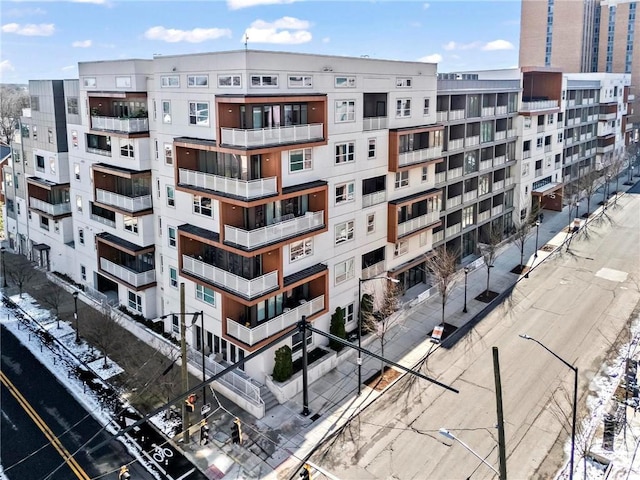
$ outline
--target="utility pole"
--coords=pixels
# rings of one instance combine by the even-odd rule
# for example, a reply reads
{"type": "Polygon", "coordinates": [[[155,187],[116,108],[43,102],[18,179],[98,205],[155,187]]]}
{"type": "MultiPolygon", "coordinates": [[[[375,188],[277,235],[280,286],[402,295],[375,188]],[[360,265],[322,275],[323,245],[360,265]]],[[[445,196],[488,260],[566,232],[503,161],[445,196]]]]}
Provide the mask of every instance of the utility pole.
{"type": "MultiPolygon", "coordinates": [[[[185,301],[185,286],[184,282],[180,282],[180,330],[181,352],[181,365],[182,391],[185,392],[189,390],[188,383],[188,370],[186,340],[185,301]]],[[[182,401],[182,417],[183,439],[183,444],[186,445],[189,443],[189,413],[187,410],[186,402],[182,401]]]]}
{"type": "Polygon", "coordinates": [[[499,462],[499,476],[500,480],[507,480],[506,455],[506,451],[504,425],[503,411],[502,396],[501,381],[499,363],[498,348],[494,346],[492,349],[493,351],[493,360],[496,398],[497,416],[498,440],[499,462]]]}

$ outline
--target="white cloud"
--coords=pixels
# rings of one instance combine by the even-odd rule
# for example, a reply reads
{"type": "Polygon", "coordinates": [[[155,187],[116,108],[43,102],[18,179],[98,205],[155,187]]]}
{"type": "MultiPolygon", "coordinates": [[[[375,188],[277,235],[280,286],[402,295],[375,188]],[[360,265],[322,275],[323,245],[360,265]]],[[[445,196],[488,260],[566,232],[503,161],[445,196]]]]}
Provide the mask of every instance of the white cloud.
{"type": "Polygon", "coordinates": [[[28,36],[48,36],[53,35],[55,28],[54,24],[25,24],[23,25],[15,23],[11,23],[3,25],[1,29],[3,33],[14,33],[19,35],[28,36]]]}
{"type": "Polygon", "coordinates": [[[81,41],[75,41],[72,43],[72,47],[81,48],[87,48],[92,46],[92,40],[85,40],[81,41]]]}
{"type": "Polygon", "coordinates": [[[479,48],[483,46],[482,42],[476,41],[468,43],[459,43],[454,41],[450,41],[444,45],[443,44],[443,49],[448,51],[459,50],[469,50],[479,48]]]}
{"type": "Polygon", "coordinates": [[[155,26],[147,30],[143,35],[148,39],[155,40],[159,40],[171,43],[181,42],[200,43],[209,40],[214,40],[223,37],[231,37],[231,30],[227,29],[213,28],[195,28],[191,30],[168,29],[162,26],[155,26]]]}
{"type": "Polygon", "coordinates": [[[310,42],[312,39],[312,35],[307,29],[311,26],[310,22],[292,17],[283,17],[273,22],[266,22],[262,20],[257,20],[252,23],[250,27],[246,29],[242,39],[243,43],[247,37],[249,42],[256,43],[289,44],[298,44],[310,42]]]}
{"type": "Polygon", "coordinates": [[[430,6],[430,4],[428,3],[424,3],[423,5],[423,9],[425,10],[429,8],[430,6]]]}
{"type": "Polygon", "coordinates": [[[0,62],[0,73],[8,72],[10,71],[14,71],[15,69],[9,60],[4,60],[0,62]]]}
{"type": "Polygon", "coordinates": [[[108,0],[69,0],[73,3],[84,3],[100,5],[109,5],[109,4],[108,0]]]}
{"type": "Polygon", "coordinates": [[[69,65],[61,68],[62,71],[69,71],[73,70],[77,68],[76,65],[69,65]]]}
{"type": "Polygon", "coordinates": [[[3,14],[7,17],[19,17],[26,16],[43,15],[47,12],[41,8],[13,8],[8,10],[3,14]]]}
{"type": "Polygon", "coordinates": [[[450,51],[455,49],[456,47],[456,42],[452,41],[449,41],[447,44],[443,45],[443,49],[447,51],[450,51]]]}
{"type": "Polygon", "coordinates": [[[506,50],[511,50],[515,49],[514,45],[510,42],[502,39],[498,39],[487,43],[481,49],[487,51],[506,50]]]}
{"type": "Polygon", "coordinates": [[[443,59],[442,55],[436,53],[434,54],[428,55],[424,57],[419,58],[417,61],[421,62],[430,63],[440,63],[443,59]]]}
{"type": "Polygon", "coordinates": [[[322,43],[330,43],[331,40],[330,37],[326,37],[322,38],[322,43]]]}
{"type": "Polygon", "coordinates": [[[251,7],[263,5],[289,4],[297,0],[227,0],[227,5],[229,9],[234,10],[251,7]]]}

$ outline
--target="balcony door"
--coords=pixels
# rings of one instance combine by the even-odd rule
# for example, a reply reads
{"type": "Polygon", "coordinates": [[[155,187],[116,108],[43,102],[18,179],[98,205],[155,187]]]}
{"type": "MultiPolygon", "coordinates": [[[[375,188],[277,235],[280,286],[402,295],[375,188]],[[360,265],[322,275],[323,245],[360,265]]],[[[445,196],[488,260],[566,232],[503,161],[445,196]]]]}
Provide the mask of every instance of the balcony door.
{"type": "Polygon", "coordinates": [[[254,106],[252,110],[253,129],[279,127],[281,124],[281,120],[280,105],[264,105],[262,106],[254,106]]]}

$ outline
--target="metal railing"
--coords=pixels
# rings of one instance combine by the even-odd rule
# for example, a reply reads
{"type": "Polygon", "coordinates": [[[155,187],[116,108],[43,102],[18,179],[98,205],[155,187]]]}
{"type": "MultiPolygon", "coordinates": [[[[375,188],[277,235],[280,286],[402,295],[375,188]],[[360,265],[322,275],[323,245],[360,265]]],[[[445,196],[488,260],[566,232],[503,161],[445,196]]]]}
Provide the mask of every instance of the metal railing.
{"type": "Polygon", "coordinates": [[[412,219],[399,224],[398,227],[398,235],[401,236],[414,231],[418,230],[436,222],[439,220],[439,212],[430,212],[426,214],[412,219]]]}
{"type": "Polygon", "coordinates": [[[446,237],[450,237],[460,232],[461,230],[461,223],[457,223],[457,224],[450,226],[446,228],[446,237]]]}
{"type": "Polygon", "coordinates": [[[179,171],[179,179],[180,183],[196,187],[224,193],[248,199],[258,198],[271,195],[277,194],[277,177],[273,177],[251,180],[248,181],[195,171],[181,168],[179,171]]]}
{"type": "Polygon", "coordinates": [[[131,285],[138,287],[155,282],[155,269],[150,270],[143,272],[138,272],[117,264],[101,257],[100,260],[100,266],[102,270],[131,285]]]}
{"type": "Polygon", "coordinates": [[[183,254],[183,271],[208,280],[227,289],[237,293],[247,298],[251,298],[262,295],[270,291],[278,288],[278,271],[273,271],[266,274],[250,280],[244,278],[217,267],[183,254]]]}
{"type": "Polygon", "coordinates": [[[494,158],[494,166],[498,166],[504,164],[506,161],[506,156],[504,155],[499,155],[494,158]]]}
{"type": "Polygon", "coordinates": [[[129,212],[135,212],[150,209],[152,208],[152,195],[145,195],[134,197],[129,197],[112,192],[100,189],[96,189],[96,201],[105,204],[117,207],[129,212]]]}
{"type": "Polygon", "coordinates": [[[470,136],[465,139],[465,146],[469,147],[471,146],[475,146],[479,145],[480,141],[480,137],[478,136],[470,136]]]}
{"type": "Polygon", "coordinates": [[[91,128],[94,130],[102,130],[133,133],[149,132],[149,125],[148,118],[120,118],[114,117],[92,116],[91,119],[91,128]]]}
{"type": "Polygon", "coordinates": [[[503,211],[503,205],[500,205],[496,206],[491,209],[492,216],[495,216],[501,214],[503,211]]]}
{"type": "Polygon", "coordinates": [[[50,215],[60,215],[64,214],[71,213],[71,204],[70,202],[54,204],[49,203],[39,199],[33,197],[29,197],[29,203],[30,207],[44,212],[50,215]]]}
{"type": "Polygon", "coordinates": [[[540,100],[538,101],[526,102],[522,101],[522,110],[525,111],[545,110],[559,107],[558,106],[558,100],[540,100]]]}
{"type": "Polygon", "coordinates": [[[450,150],[455,150],[463,148],[464,144],[464,138],[460,138],[458,139],[453,139],[448,141],[448,143],[447,150],[452,151],[450,150]]]}
{"type": "Polygon", "coordinates": [[[116,222],[112,220],[106,218],[92,213],[90,216],[91,220],[95,221],[102,224],[110,227],[115,228],[116,224],[116,222]]]}
{"type": "Polygon", "coordinates": [[[442,156],[442,146],[436,146],[428,148],[406,152],[400,153],[398,158],[398,162],[400,166],[408,165],[425,161],[427,160],[436,159],[442,156]]]}
{"type": "Polygon", "coordinates": [[[378,204],[386,202],[386,190],[380,191],[364,195],[363,194],[362,200],[363,208],[369,207],[378,204]]]}
{"type": "Polygon", "coordinates": [[[477,220],[479,222],[488,220],[491,216],[491,211],[489,210],[488,210],[478,213],[477,220]]]}
{"type": "Polygon", "coordinates": [[[388,117],[384,116],[379,117],[365,117],[363,120],[363,131],[382,130],[388,128],[388,117]]]}
{"type": "Polygon", "coordinates": [[[448,178],[450,179],[454,179],[462,176],[463,174],[463,168],[461,167],[457,167],[452,169],[448,170],[448,178]]]}
{"type": "Polygon", "coordinates": [[[374,277],[381,274],[386,271],[386,263],[384,260],[368,267],[363,268],[361,274],[361,278],[364,280],[374,277]]]}
{"type": "Polygon", "coordinates": [[[446,207],[447,209],[451,208],[456,207],[462,204],[462,195],[452,197],[446,199],[446,207]]]}
{"type": "Polygon", "coordinates": [[[477,190],[472,190],[474,191],[465,192],[463,195],[463,201],[465,202],[469,202],[476,199],[477,197],[477,190]]]}
{"type": "Polygon", "coordinates": [[[323,123],[311,124],[266,128],[250,129],[221,128],[222,144],[227,145],[240,146],[244,148],[288,143],[305,142],[313,140],[321,140],[323,137],[323,123]]]}

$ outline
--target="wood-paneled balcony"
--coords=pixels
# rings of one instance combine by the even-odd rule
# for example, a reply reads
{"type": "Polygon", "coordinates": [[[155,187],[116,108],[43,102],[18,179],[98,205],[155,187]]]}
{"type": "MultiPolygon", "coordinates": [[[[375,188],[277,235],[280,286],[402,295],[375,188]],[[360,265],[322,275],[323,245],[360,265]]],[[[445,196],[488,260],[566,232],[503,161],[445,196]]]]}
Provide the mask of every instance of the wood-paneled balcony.
{"type": "Polygon", "coordinates": [[[71,205],[70,201],[69,184],[56,184],[47,180],[36,177],[28,177],[27,182],[29,208],[35,210],[44,215],[53,218],[68,216],[72,213],[71,205]]]}
{"type": "Polygon", "coordinates": [[[101,131],[130,136],[148,136],[149,128],[146,93],[134,92],[119,93],[115,95],[98,92],[89,92],[90,125],[92,130],[101,131]]]}
{"type": "Polygon", "coordinates": [[[124,266],[119,265],[104,258],[100,258],[100,269],[104,272],[109,273],[110,275],[119,279],[126,283],[135,287],[141,287],[148,284],[156,282],[155,269],[152,269],[140,272],[124,266]]]}
{"type": "Polygon", "coordinates": [[[442,137],[444,130],[443,125],[425,125],[427,126],[413,127],[402,129],[393,129],[389,131],[389,171],[396,172],[401,169],[428,163],[432,162],[437,163],[443,161],[442,154],[443,149],[442,144],[442,137]]]}
{"type": "Polygon", "coordinates": [[[155,249],[154,245],[146,246],[140,246],[107,232],[103,232],[95,236],[99,271],[106,276],[135,290],[140,290],[154,286],[156,282],[155,267],[155,249]]]}
{"type": "Polygon", "coordinates": [[[442,205],[442,192],[438,189],[431,190],[392,201],[388,203],[388,226],[387,241],[391,243],[397,243],[399,239],[417,234],[427,229],[434,228],[441,224],[440,217],[440,213],[442,205]]]}
{"type": "Polygon", "coordinates": [[[287,144],[308,143],[322,141],[324,138],[324,126],[321,122],[320,124],[310,124],[272,127],[253,129],[221,128],[221,145],[226,146],[246,148],[247,149],[287,144]]]}
{"type": "Polygon", "coordinates": [[[62,216],[71,213],[71,204],[72,203],[68,202],[53,204],[46,201],[35,198],[29,197],[29,204],[30,208],[43,212],[52,217],[58,216],[62,216]]]}
{"type": "Polygon", "coordinates": [[[248,200],[253,200],[278,194],[277,177],[264,178],[253,180],[243,180],[232,178],[180,168],[179,171],[179,183],[187,186],[221,193],[228,196],[238,197],[248,200]]]}
{"type": "Polygon", "coordinates": [[[91,116],[91,129],[95,130],[112,132],[133,133],[145,133],[149,131],[149,123],[148,118],[124,118],[100,116],[91,116]]]}
{"type": "Polygon", "coordinates": [[[124,214],[133,215],[142,215],[151,213],[153,205],[151,193],[151,171],[138,171],[102,164],[96,164],[92,166],[94,183],[95,203],[104,208],[114,209],[124,214]]]}

